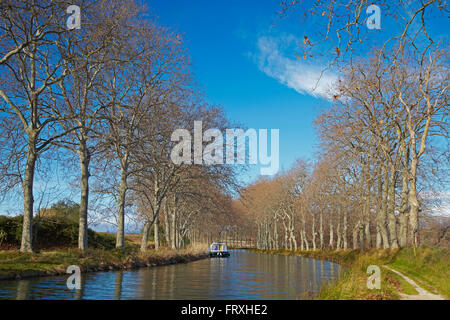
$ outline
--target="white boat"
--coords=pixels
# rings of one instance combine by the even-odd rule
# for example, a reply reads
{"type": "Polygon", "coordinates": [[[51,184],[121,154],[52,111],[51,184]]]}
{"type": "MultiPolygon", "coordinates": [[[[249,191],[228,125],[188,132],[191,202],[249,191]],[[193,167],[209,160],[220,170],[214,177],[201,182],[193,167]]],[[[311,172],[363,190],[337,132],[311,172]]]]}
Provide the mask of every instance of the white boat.
{"type": "Polygon", "coordinates": [[[210,257],[229,257],[230,255],[230,254],[227,247],[225,243],[219,242],[213,242],[210,246],[210,248],[209,253],[210,257]]]}

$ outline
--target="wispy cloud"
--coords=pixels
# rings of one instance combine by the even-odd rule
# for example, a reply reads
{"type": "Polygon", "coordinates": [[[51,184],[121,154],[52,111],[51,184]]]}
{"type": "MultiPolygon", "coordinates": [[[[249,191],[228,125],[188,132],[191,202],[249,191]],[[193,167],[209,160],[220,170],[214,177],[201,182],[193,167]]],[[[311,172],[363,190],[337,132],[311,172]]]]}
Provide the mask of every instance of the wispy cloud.
{"type": "Polygon", "coordinates": [[[326,72],[322,73],[324,67],[311,64],[301,59],[296,59],[294,55],[295,51],[294,45],[298,44],[298,40],[293,35],[278,38],[263,36],[258,39],[257,44],[257,52],[252,55],[260,70],[269,76],[277,80],[281,83],[293,89],[302,94],[306,94],[326,99],[331,99],[332,95],[332,84],[338,80],[337,76],[330,72],[326,72]],[[285,52],[290,52],[289,56],[292,55],[291,59],[285,52]]]}

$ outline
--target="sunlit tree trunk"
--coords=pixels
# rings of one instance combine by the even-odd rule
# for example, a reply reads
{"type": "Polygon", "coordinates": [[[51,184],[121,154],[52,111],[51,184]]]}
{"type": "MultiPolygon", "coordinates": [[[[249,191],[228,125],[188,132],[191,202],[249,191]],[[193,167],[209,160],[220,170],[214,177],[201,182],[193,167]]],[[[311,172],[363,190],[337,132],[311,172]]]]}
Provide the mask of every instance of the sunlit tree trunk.
{"type": "Polygon", "coordinates": [[[402,173],[402,183],[401,202],[401,206],[399,212],[400,213],[399,218],[399,243],[400,247],[405,247],[408,243],[408,193],[409,193],[407,172],[404,170],[402,173]]]}
{"type": "Polygon", "coordinates": [[[274,224],[273,232],[274,234],[274,249],[278,250],[279,249],[278,244],[278,237],[277,224],[275,219],[274,224]]]}
{"type": "Polygon", "coordinates": [[[360,222],[358,219],[358,221],[353,228],[352,233],[352,243],[353,249],[357,249],[359,248],[358,243],[358,235],[360,231],[360,222]]]}
{"type": "Polygon", "coordinates": [[[307,240],[306,227],[305,214],[303,211],[302,216],[302,230],[303,238],[305,245],[305,249],[308,250],[310,249],[308,239],[307,240]]]}
{"type": "Polygon", "coordinates": [[[312,244],[313,250],[316,250],[317,249],[316,244],[316,238],[315,221],[315,216],[313,212],[312,214],[312,244]]]}
{"type": "Polygon", "coordinates": [[[412,243],[416,248],[419,244],[418,225],[418,219],[419,205],[417,197],[416,185],[417,177],[416,179],[417,164],[417,160],[414,156],[411,162],[410,179],[410,186],[409,197],[408,201],[410,206],[409,216],[410,228],[412,243]]]}
{"type": "Polygon", "coordinates": [[[320,249],[324,250],[324,236],[323,219],[323,212],[322,208],[320,208],[319,219],[319,231],[320,249]]]}
{"type": "Polygon", "coordinates": [[[284,249],[287,250],[288,250],[288,243],[289,233],[286,223],[283,218],[282,222],[284,229],[284,249]]]}
{"type": "Polygon", "coordinates": [[[127,181],[128,161],[126,158],[124,163],[121,166],[121,175],[120,184],[118,192],[118,198],[117,202],[118,206],[118,225],[116,237],[116,248],[124,248],[125,220],[125,205],[126,201],[127,181]]]}
{"type": "Polygon", "coordinates": [[[81,182],[81,196],[79,212],[79,225],[78,248],[83,251],[87,250],[88,244],[88,207],[89,185],[89,168],[90,156],[86,145],[86,141],[82,140],[80,142],[79,158],[80,156],[81,182]]]}
{"type": "Polygon", "coordinates": [[[364,250],[365,248],[365,237],[364,226],[362,222],[361,222],[359,230],[359,237],[360,249],[364,250]]]}
{"type": "Polygon", "coordinates": [[[150,222],[146,222],[144,225],[142,233],[141,246],[140,250],[142,251],[140,252],[145,252],[147,249],[148,245],[148,241],[150,230],[151,225],[150,222]]]}
{"type": "Polygon", "coordinates": [[[292,242],[293,246],[293,250],[296,251],[298,250],[298,246],[297,241],[295,237],[294,228],[294,217],[293,214],[289,221],[290,229],[290,238],[292,242]]]}
{"type": "Polygon", "coordinates": [[[171,239],[170,220],[170,215],[168,206],[168,202],[167,197],[164,201],[164,218],[165,232],[165,236],[166,246],[169,247],[171,246],[171,239]]]}
{"type": "Polygon", "coordinates": [[[338,215],[338,222],[336,230],[337,236],[336,249],[339,250],[341,249],[341,225],[340,218],[338,215]]]}
{"type": "Polygon", "coordinates": [[[387,212],[388,190],[388,183],[387,174],[384,174],[384,180],[382,190],[382,196],[381,203],[377,218],[377,225],[380,233],[382,245],[384,249],[389,248],[389,242],[386,224],[387,224],[386,218],[387,216],[387,212]]]}
{"type": "Polygon", "coordinates": [[[390,245],[391,248],[398,248],[397,231],[397,219],[395,215],[395,186],[397,178],[396,177],[395,168],[391,168],[391,175],[390,180],[388,186],[388,204],[387,208],[388,214],[388,223],[390,239],[391,240],[390,245]]]}
{"type": "Polygon", "coordinates": [[[33,185],[34,179],[35,167],[37,156],[35,148],[36,144],[35,139],[33,135],[29,135],[28,142],[27,160],[25,170],[25,178],[22,184],[23,188],[24,198],[24,212],[21,243],[20,252],[32,252],[33,249],[32,244],[32,230],[33,208],[33,185]]]}
{"type": "Polygon", "coordinates": [[[348,249],[347,234],[348,219],[347,216],[347,210],[348,209],[344,208],[343,226],[343,232],[342,236],[343,240],[343,248],[344,250],[348,249]]]}
{"type": "Polygon", "coordinates": [[[300,246],[300,250],[303,251],[305,249],[304,242],[303,227],[303,225],[300,230],[300,242],[301,242],[300,246]]]}
{"type": "Polygon", "coordinates": [[[365,248],[367,249],[372,247],[372,243],[370,231],[370,211],[371,195],[370,190],[371,192],[371,186],[367,180],[366,185],[365,201],[364,206],[364,228],[365,236],[365,248]]]}
{"type": "Polygon", "coordinates": [[[332,249],[334,249],[334,234],[333,217],[332,213],[330,210],[329,221],[329,247],[332,249]]]}
{"type": "Polygon", "coordinates": [[[158,250],[160,246],[159,235],[159,217],[156,217],[154,224],[154,238],[155,250],[158,250]]]}

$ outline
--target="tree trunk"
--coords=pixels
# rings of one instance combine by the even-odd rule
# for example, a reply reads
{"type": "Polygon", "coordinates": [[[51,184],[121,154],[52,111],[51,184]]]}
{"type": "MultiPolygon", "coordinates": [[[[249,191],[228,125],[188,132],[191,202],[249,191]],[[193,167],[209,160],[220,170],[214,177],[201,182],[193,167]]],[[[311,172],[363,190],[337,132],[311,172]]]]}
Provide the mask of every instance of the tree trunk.
{"type": "Polygon", "coordinates": [[[410,183],[409,201],[410,209],[409,214],[410,224],[411,240],[414,247],[417,247],[419,243],[418,228],[418,219],[419,205],[417,197],[416,184],[417,179],[416,175],[417,165],[417,160],[414,156],[411,162],[410,183]]]}
{"type": "Polygon", "coordinates": [[[360,221],[358,221],[356,225],[354,227],[352,233],[352,243],[353,249],[358,249],[358,236],[360,229],[360,221]]]}
{"type": "Polygon", "coordinates": [[[336,249],[339,250],[341,249],[341,227],[340,218],[338,215],[338,222],[336,231],[337,235],[336,249]]]}
{"type": "Polygon", "coordinates": [[[343,226],[343,232],[342,236],[343,244],[343,248],[344,250],[348,249],[347,232],[347,225],[348,221],[347,216],[347,210],[345,209],[344,208],[343,226]]]}
{"type": "Polygon", "coordinates": [[[171,242],[171,238],[170,221],[170,215],[168,206],[167,199],[165,199],[164,206],[164,214],[165,232],[165,236],[166,246],[169,247],[171,242]]]}
{"type": "Polygon", "coordinates": [[[22,185],[23,189],[24,197],[24,212],[22,233],[21,244],[20,252],[32,252],[32,230],[33,208],[34,199],[33,196],[33,188],[35,168],[36,161],[37,157],[36,150],[36,142],[34,137],[29,137],[28,142],[27,162],[25,169],[25,178],[22,185]]]}
{"type": "Polygon", "coordinates": [[[408,243],[408,195],[409,191],[408,184],[408,174],[405,169],[402,174],[402,183],[401,204],[399,220],[399,243],[400,247],[405,247],[408,243]]]}
{"type": "Polygon", "coordinates": [[[306,231],[307,230],[303,230],[304,240],[305,244],[305,248],[308,252],[310,249],[309,242],[307,238],[306,231]]]}
{"type": "Polygon", "coordinates": [[[273,228],[274,236],[274,249],[277,250],[279,249],[278,244],[278,236],[277,223],[278,222],[274,221],[274,230],[273,228]]]}
{"type": "Polygon", "coordinates": [[[370,231],[370,213],[371,199],[371,195],[370,191],[371,187],[368,181],[367,180],[366,189],[365,201],[364,212],[364,228],[366,245],[365,246],[367,249],[372,247],[372,241],[370,231]]]}
{"type": "Polygon", "coordinates": [[[144,225],[142,233],[141,247],[140,250],[141,252],[145,252],[147,249],[147,244],[149,236],[150,229],[151,225],[150,222],[146,222],[144,225]]]}
{"type": "Polygon", "coordinates": [[[389,248],[389,242],[386,224],[387,210],[388,187],[388,182],[385,174],[385,177],[382,189],[382,197],[381,201],[380,210],[378,211],[377,220],[377,226],[381,237],[380,246],[383,245],[384,250],[385,249],[389,248]]]}
{"type": "Polygon", "coordinates": [[[305,245],[305,249],[308,250],[309,250],[309,243],[307,239],[306,230],[305,213],[303,213],[302,216],[302,230],[303,238],[305,245]]]}
{"type": "Polygon", "coordinates": [[[284,238],[285,245],[284,243],[285,250],[288,250],[289,244],[289,235],[288,230],[286,225],[284,223],[285,233],[285,240],[284,238]]]}
{"type": "Polygon", "coordinates": [[[407,246],[408,242],[408,220],[409,216],[408,209],[409,183],[409,174],[408,172],[410,159],[410,150],[405,141],[405,137],[402,132],[398,127],[397,132],[403,159],[402,163],[403,167],[402,172],[402,180],[401,201],[401,205],[399,211],[399,246],[403,247],[407,246]]]}
{"type": "Polygon", "coordinates": [[[86,145],[86,141],[81,141],[80,144],[79,156],[80,158],[81,180],[81,195],[79,213],[79,227],[78,244],[78,248],[83,251],[87,250],[88,246],[88,207],[89,185],[89,169],[90,157],[89,152],[86,145]]]}
{"type": "Polygon", "coordinates": [[[302,252],[305,248],[304,243],[303,226],[302,225],[300,232],[300,238],[301,244],[300,249],[302,252]]]}
{"type": "Polygon", "coordinates": [[[397,178],[396,177],[395,169],[393,167],[391,170],[391,179],[388,184],[389,188],[388,193],[388,224],[390,239],[391,240],[390,245],[391,248],[398,248],[397,231],[397,220],[395,214],[395,186],[397,178]]]}
{"type": "Polygon", "coordinates": [[[290,234],[293,245],[294,251],[297,251],[298,250],[298,246],[295,236],[294,231],[294,227],[292,222],[291,231],[290,229],[290,234]]]}
{"type": "Polygon", "coordinates": [[[320,249],[324,250],[324,236],[323,219],[323,210],[320,210],[319,220],[319,233],[320,245],[320,249]]]}
{"type": "Polygon", "coordinates": [[[360,249],[364,250],[365,248],[364,244],[365,242],[364,235],[365,237],[364,228],[364,227],[362,223],[360,224],[359,233],[359,237],[360,237],[359,241],[360,245],[360,249]]]}
{"type": "Polygon", "coordinates": [[[381,219],[382,221],[381,212],[381,207],[383,188],[383,183],[381,177],[381,166],[378,170],[377,174],[379,178],[378,179],[378,193],[377,197],[378,203],[378,209],[376,219],[376,248],[379,249],[382,247],[381,225],[381,219]]]}
{"type": "Polygon", "coordinates": [[[315,237],[316,239],[315,223],[315,217],[313,213],[312,215],[312,242],[313,250],[316,250],[316,244],[315,237]]]}
{"type": "Polygon", "coordinates": [[[257,249],[261,249],[260,239],[261,237],[261,225],[262,224],[258,223],[258,227],[256,241],[256,247],[257,249]]]}
{"type": "Polygon", "coordinates": [[[332,213],[330,211],[329,230],[329,247],[332,249],[334,249],[334,230],[332,213]]]}
{"type": "Polygon", "coordinates": [[[173,208],[172,211],[172,229],[172,248],[175,249],[177,248],[177,215],[176,208],[173,208]]]}
{"type": "Polygon", "coordinates": [[[121,177],[119,189],[118,194],[118,219],[117,221],[118,225],[116,237],[116,248],[124,248],[125,219],[125,205],[126,201],[127,181],[127,165],[123,166],[122,164],[121,173],[121,177]]]}
{"type": "Polygon", "coordinates": [[[366,244],[365,248],[366,247],[367,249],[371,248],[372,244],[371,236],[370,231],[370,222],[368,216],[365,224],[364,227],[365,236],[366,244]]]}
{"type": "Polygon", "coordinates": [[[159,239],[159,217],[157,216],[154,223],[154,238],[155,250],[158,250],[160,246],[159,239]]]}

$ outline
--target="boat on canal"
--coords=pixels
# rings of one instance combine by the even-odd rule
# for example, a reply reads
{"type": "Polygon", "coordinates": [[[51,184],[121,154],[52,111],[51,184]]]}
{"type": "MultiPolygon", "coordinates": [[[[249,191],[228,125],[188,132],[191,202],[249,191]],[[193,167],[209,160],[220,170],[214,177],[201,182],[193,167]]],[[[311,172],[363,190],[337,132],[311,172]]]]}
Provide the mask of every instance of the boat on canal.
{"type": "Polygon", "coordinates": [[[227,247],[225,243],[221,242],[214,242],[210,245],[209,256],[212,257],[228,257],[231,255],[230,254],[227,247]]]}

